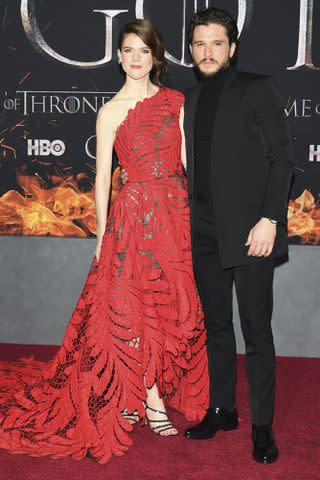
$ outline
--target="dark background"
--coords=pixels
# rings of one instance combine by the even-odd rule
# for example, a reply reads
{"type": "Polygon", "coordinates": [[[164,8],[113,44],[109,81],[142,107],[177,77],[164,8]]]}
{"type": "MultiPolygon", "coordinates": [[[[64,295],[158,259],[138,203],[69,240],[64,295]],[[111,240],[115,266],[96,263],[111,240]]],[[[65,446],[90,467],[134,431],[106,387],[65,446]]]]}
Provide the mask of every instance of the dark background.
{"type": "MultiPolygon", "coordinates": [[[[86,139],[95,133],[95,113],[75,114],[45,114],[35,113],[24,117],[22,109],[8,111],[3,107],[5,99],[18,97],[17,90],[38,90],[57,91],[62,90],[111,92],[119,89],[123,81],[116,59],[116,40],[119,29],[125,23],[135,18],[136,1],[132,0],[35,0],[35,15],[43,36],[50,47],[65,57],[80,61],[94,61],[104,56],[105,16],[99,13],[93,13],[93,9],[128,9],[128,13],[120,13],[113,21],[113,59],[103,67],[89,68],[76,68],[51,59],[33,47],[27,37],[22,24],[20,10],[21,2],[16,0],[1,0],[0,5],[0,148],[0,197],[11,189],[25,195],[17,179],[17,173],[41,178],[42,188],[48,190],[57,184],[57,177],[62,179],[69,175],[86,174],[76,178],[79,189],[92,197],[92,189],[94,178],[94,159],[89,158],[84,149],[86,139]],[[66,145],[66,153],[59,157],[27,156],[27,138],[37,139],[62,140],[66,145]]],[[[286,68],[295,65],[298,52],[300,0],[247,0],[247,20],[241,34],[238,56],[238,69],[273,75],[276,87],[283,97],[284,105],[290,106],[293,100],[297,98],[297,112],[292,109],[290,117],[295,139],[295,176],[290,195],[292,201],[308,189],[314,197],[313,214],[319,207],[320,181],[320,161],[309,162],[309,145],[320,145],[319,121],[320,115],[315,113],[315,106],[320,104],[319,82],[320,70],[305,67],[293,71],[286,68]],[[301,116],[301,99],[310,99],[312,107],[307,116],[301,116]]],[[[167,51],[181,60],[184,0],[144,0],[144,16],[155,24],[164,38],[167,51]]],[[[183,91],[196,82],[192,68],[169,62],[169,78],[168,85],[183,91]]],[[[320,65],[320,1],[314,0],[313,12],[312,57],[315,67],[320,65]]],[[[234,0],[208,1],[212,5],[225,8],[237,18],[238,12],[238,1],[234,0]]],[[[291,236],[291,243],[320,243],[320,234],[310,237],[291,236]]],[[[186,2],[186,24],[193,13],[194,0],[186,2]]],[[[2,215],[6,204],[1,197],[0,204],[2,215]]],[[[199,0],[198,7],[204,7],[207,2],[199,0]]],[[[2,226],[1,233],[7,234],[11,232],[2,226]]],[[[85,230],[85,236],[92,236],[94,232],[85,230]]],[[[187,62],[191,61],[185,45],[187,62]]]]}

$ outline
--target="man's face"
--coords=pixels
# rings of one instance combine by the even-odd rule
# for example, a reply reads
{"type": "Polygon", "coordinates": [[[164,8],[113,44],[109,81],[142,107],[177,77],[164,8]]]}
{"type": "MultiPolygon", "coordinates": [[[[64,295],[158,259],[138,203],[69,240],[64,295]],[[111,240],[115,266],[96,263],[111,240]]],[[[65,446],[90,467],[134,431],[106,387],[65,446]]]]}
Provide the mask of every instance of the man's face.
{"type": "Polygon", "coordinates": [[[193,58],[195,67],[197,68],[204,77],[210,77],[216,75],[221,70],[225,69],[228,65],[235,52],[236,47],[235,43],[230,44],[225,27],[221,25],[213,23],[206,25],[200,25],[195,28],[192,43],[190,46],[190,51],[193,58]]]}

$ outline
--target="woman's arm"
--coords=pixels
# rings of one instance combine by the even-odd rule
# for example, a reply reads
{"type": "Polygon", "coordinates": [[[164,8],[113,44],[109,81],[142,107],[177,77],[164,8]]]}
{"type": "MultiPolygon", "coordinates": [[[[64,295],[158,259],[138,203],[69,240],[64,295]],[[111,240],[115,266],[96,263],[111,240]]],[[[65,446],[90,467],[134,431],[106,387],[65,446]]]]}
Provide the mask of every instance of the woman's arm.
{"type": "Polygon", "coordinates": [[[97,242],[95,254],[97,259],[99,260],[102,241],[104,235],[107,215],[111,181],[112,158],[112,154],[114,138],[114,131],[111,111],[105,106],[99,110],[96,123],[96,166],[95,189],[96,223],[97,221],[97,242]]]}
{"type": "Polygon", "coordinates": [[[181,134],[182,141],[181,144],[181,158],[183,166],[186,172],[187,167],[186,156],[186,146],[185,142],[184,123],[184,108],[182,105],[180,112],[179,122],[181,134]]]}

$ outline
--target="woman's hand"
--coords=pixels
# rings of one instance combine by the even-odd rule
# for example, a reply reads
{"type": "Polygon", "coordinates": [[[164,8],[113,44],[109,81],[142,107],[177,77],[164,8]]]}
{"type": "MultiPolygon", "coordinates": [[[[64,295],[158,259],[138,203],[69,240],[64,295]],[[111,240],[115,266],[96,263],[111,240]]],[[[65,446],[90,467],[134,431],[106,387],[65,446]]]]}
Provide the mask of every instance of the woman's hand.
{"type": "Polygon", "coordinates": [[[97,260],[98,262],[100,258],[100,257],[102,242],[102,238],[98,238],[97,241],[95,252],[95,256],[97,260]]]}
{"type": "Polygon", "coordinates": [[[122,167],[121,166],[120,173],[120,178],[123,185],[125,185],[128,180],[128,176],[126,170],[122,167]]]}

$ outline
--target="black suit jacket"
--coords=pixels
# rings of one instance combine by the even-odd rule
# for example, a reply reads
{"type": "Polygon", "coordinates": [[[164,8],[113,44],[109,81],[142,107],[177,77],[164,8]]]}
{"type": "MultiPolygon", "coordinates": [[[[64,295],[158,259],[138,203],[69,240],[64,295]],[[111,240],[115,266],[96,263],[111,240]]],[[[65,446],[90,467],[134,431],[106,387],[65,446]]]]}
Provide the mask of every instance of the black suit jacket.
{"type": "MultiPolygon", "coordinates": [[[[262,258],[246,256],[248,249],[245,245],[250,229],[263,217],[269,217],[278,220],[276,241],[270,259],[287,254],[287,203],[293,165],[290,146],[291,142],[285,113],[278,96],[274,91],[269,77],[239,72],[232,67],[229,71],[218,103],[213,130],[211,159],[212,163],[211,174],[212,196],[216,222],[218,242],[222,266],[225,268],[260,261],[262,258]]],[[[187,158],[187,174],[191,216],[191,230],[194,225],[194,171],[197,160],[194,155],[194,119],[197,103],[202,86],[200,84],[185,92],[185,127],[187,158]]]]}

